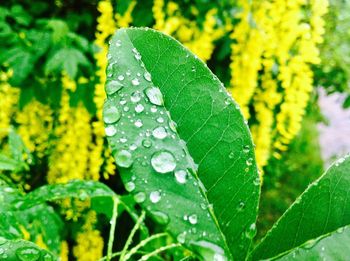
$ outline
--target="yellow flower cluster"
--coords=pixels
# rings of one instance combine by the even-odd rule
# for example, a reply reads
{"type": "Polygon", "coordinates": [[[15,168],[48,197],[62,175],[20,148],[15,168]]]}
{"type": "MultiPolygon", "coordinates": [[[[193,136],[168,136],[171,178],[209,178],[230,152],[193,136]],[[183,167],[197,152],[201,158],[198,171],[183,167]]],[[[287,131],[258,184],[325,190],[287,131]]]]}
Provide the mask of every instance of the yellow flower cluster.
{"type": "MultiPolygon", "coordinates": [[[[215,18],[217,11],[216,9],[212,9],[207,12],[205,16],[205,21],[203,22],[202,29],[199,28],[197,23],[188,19],[181,14],[181,11],[177,3],[170,1],[167,4],[166,9],[165,7],[164,0],[155,0],[152,9],[155,20],[154,28],[174,37],[180,41],[192,51],[200,58],[205,61],[209,60],[214,50],[214,42],[225,34],[225,30],[222,28],[217,26],[217,22],[215,18]]],[[[192,8],[193,12],[198,12],[198,10],[192,8]]]]}
{"type": "Polygon", "coordinates": [[[134,9],[136,5],[136,0],[132,0],[129,5],[126,11],[122,14],[117,13],[115,14],[115,18],[116,24],[118,28],[128,27],[130,23],[131,23],[133,19],[132,16],[132,12],[134,9]]]}
{"type": "Polygon", "coordinates": [[[19,90],[16,88],[11,87],[11,86],[8,82],[8,80],[11,76],[12,72],[6,72],[0,71],[0,127],[0,141],[6,136],[8,135],[8,131],[11,123],[11,120],[13,116],[17,110],[17,105],[19,97],[19,90]]]}
{"type": "Polygon", "coordinates": [[[76,240],[76,244],[73,249],[73,253],[77,260],[82,261],[95,261],[100,259],[103,255],[103,248],[104,244],[102,236],[98,230],[94,229],[94,225],[97,221],[96,214],[94,211],[91,211],[87,214],[85,223],[80,231],[77,235],[76,240]]]}
{"type": "Polygon", "coordinates": [[[252,127],[252,132],[256,146],[256,155],[259,166],[262,167],[266,165],[272,150],[275,157],[279,157],[279,152],[286,150],[288,145],[300,129],[301,123],[313,84],[313,75],[311,69],[311,65],[319,62],[319,52],[317,46],[322,40],[322,35],[324,31],[324,22],[322,17],[327,11],[327,0],[317,1],[295,0],[267,0],[250,2],[241,0],[239,4],[243,7],[243,11],[240,15],[240,21],[231,35],[233,42],[232,47],[232,62],[230,66],[232,75],[230,87],[233,95],[242,108],[245,118],[250,119],[249,109],[254,108],[255,114],[255,120],[252,127]],[[305,9],[311,9],[311,18],[305,16],[305,9]]]}
{"type": "Polygon", "coordinates": [[[49,139],[52,129],[52,125],[53,121],[51,108],[47,105],[45,105],[36,100],[33,100],[23,108],[23,110],[18,112],[16,116],[16,121],[19,126],[17,130],[23,141],[25,145],[31,153],[35,153],[38,158],[43,158],[48,152],[47,150],[49,146],[49,139]]]}
{"type": "Polygon", "coordinates": [[[69,91],[75,91],[76,87],[76,83],[65,74],[62,77],[62,83],[63,89],[61,101],[61,107],[59,113],[58,122],[54,133],[56,138],[55,145],[49,159],[49,170],[47,178],[49,183],[65,183],[71,180],[76,179],[99,180],[99,175],[89,171],[89,160],[91,156],[89,150],[92,140],[92,132],[90,124],[90,115],[86,108],[80,102],[76,108],[70,107],[70,102],[69,91]]]}

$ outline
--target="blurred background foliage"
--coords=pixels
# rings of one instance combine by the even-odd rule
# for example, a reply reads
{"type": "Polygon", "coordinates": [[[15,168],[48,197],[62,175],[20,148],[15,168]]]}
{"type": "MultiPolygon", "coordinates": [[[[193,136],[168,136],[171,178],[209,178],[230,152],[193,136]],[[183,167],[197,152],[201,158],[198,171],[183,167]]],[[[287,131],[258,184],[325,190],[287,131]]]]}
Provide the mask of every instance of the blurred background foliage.
{"type": "MultiPolygon", "coordinates": [[[[349,107],[350,51],[350,2],[338,0],[298,0],[231,1],[187,0],[168,1],[102,0],[33,1],[9,0],[0,3],[0,168],[0,177],[24,193],[47,183],[65,183],[73,179],[101,180],[120,194],[125,193],[104,137],[102,118],[107,47],[110,36],[120,27],[135,26],[149,26],[175,37],[202,59],[221,80],[239,104],[251,128],[256,146],[257,159],[263,177],[260,228],[261,236],[289,205],[323,169],[316,127],[316,123],[322,119],[318,109],[316,87],[325,88],[328,93],[341,92],[348,95],[343,107],[349,107]]],[[[53,252],[60,252],[62,260],[75,257],[79,260],[95,260],[102,256],[102,251],[106,249],[107,221],[88,208],[92,204],[87,200],[65,200],[54,206],[61,217],[55,216],[57,222],[56,237],[62,243],[53,245],[43,230],[33,229],[35,221],[26,219],[18,237],[32,240],[42,247],[54,247],[53,252]],[[62,231],[62,218],[67,225],[62,231]]],[[[118,249],[132,226],[127,214],[123,214],[118,222],[121,233],[118,249]]],[[[149,220],[151,230],[161,230],[149,220]]],[[[130,208],[138,208],[130,198],[130,208]]]]}

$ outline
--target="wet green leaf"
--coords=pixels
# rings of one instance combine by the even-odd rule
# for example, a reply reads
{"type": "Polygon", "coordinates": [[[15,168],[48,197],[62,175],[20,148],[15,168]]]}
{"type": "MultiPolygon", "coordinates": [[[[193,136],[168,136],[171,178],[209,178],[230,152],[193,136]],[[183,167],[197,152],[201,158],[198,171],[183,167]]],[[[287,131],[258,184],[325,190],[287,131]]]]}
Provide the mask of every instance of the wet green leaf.
{"type": "Polygon", "coordinates": [[[336,230],[342,227],[350,224],[350,200],[349,196],[350,176],[350,158],[348,154],[347,156],[339,159],[326,171],[324,175],[314,182],[309,187],[284,214],[276,223],[257,247],[252,254],[254,260],[258,260],[270,258],[299,246],[309,240],[315,239],[321,236],[336,230]]]}
{"type": "Polygon", "coordinates": [[[116,33],[111,42],[108,57],[106,92],[108,96],[104,109],[104,117],[106,133],[126,189],[134,195],[134,199],[150,212],[154,219],[165,226],[177,240],[201,255],[205,260],[212,260],[223,254],[229,259],[243,260],[255,235],[255,224],[260,186],[255,162],[251,135],[238,107],[226,91],[223,85],[197,57],[172,38],[150,29],[121,29],[116,33]]]}

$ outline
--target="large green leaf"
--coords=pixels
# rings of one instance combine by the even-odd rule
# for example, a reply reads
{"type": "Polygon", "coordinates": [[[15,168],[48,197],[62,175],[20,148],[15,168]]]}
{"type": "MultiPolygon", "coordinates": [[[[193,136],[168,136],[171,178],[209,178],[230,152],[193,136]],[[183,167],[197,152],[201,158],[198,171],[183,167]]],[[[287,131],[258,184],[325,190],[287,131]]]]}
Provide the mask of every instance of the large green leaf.
{"type": "Polygon", "coordinates": [[[48,251],[40,248],[38,246],[31,242],[23,240],[8,240],[0,236],[0,260],[14,260],[29,261],[33,260],[40,261],[51,261],[58,260],[58,258],[48,251]]]}
{"type": "Polygon", "coordinates": [[[309,240],[314,239],[331,232],[339,228],[350,224],[350,189],[350,158],[348,154],[347,156],[338,160],[327,170],[325,174],[309,186],[309,187],[282,216],[264,238],[254,251],[252,255],[254,260],[270,258],[299,246],[309,240]]]}
{"type": "Polygon", "coordinates": [[[284,256],[283,256],[277,260],[282,261],[290,261],[316,260],[349,260],[350,232],[350,228],[348,225],[347,227],[343,227],[334,232],[329,234],[307,242],[300,247],[295,249],[291,252],[284,256]]]}
{"type": "Polygon", "coordinates": [[[244,259],[255,234],[255,224],[260,187],[250,132],[239,109],[215,75],[194,55],[173,38],[150,29],[120,29],[114,36],[111,42],[108,57],[106,92],[108,96],[104,109],[104,118],[107,136],[127,190],[133,193],[135,199],[155,217],[179,241],[209,260],[225,252],[226,258],[244,259]]]}

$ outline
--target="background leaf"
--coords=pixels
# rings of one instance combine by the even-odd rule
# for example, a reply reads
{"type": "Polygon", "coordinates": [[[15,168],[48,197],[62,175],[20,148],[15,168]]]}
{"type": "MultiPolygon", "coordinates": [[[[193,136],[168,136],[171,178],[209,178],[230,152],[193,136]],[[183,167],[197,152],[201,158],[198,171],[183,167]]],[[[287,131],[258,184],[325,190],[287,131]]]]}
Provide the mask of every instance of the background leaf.
{"type": "MultiPolygon", "coordinates": [[[[106,91],[109,96],[104,109],[104,118],[106,125],[106,132],[117,163],[121,168],[122,178],[128,190],[133,192],[137,200],[155,216],[159,212],[169,216],[168,230],[193,249],[199,245],[203,248],[215,245],[225,248],[227,242],[235,259],[244,259],[255,233],[255,223],[259,193],[259,182],[250,133],[238,108],[219,81],[201,61],[175,40],[158,32],[148,29],[123,29],[118,31],[112,40],[108,57],[109,65],[107,69],[108,81],[106,85],[106,91]],[[162,195],[159,200],[154,200],[154,194],[162,195]],[[180,178],[188,175],[188,180],[180,178]],[[185,233],[186,239],[182,240],[185,233]]],[[[209,261],[209,254],[202,252],[209,261]]],[[[211,254],[215,251],[215,247],[211,247],[211,254]]]]}
{"type": "Polygon", "coordinates": [[[331,232],[339,228],[350,224],[350,200],[349,196],[350,176],[350,158],[349,155],[336,161],[326,172],[326,173],[313,183],[309,187],[284,214],[267,234],[254,251],[252,255],[254,260],[270,258],[299,246],[309,240],[314,239],[331,232]]]}

